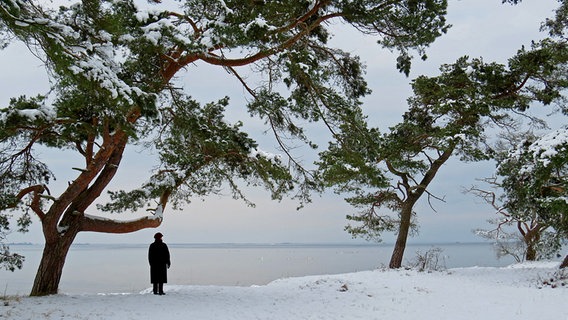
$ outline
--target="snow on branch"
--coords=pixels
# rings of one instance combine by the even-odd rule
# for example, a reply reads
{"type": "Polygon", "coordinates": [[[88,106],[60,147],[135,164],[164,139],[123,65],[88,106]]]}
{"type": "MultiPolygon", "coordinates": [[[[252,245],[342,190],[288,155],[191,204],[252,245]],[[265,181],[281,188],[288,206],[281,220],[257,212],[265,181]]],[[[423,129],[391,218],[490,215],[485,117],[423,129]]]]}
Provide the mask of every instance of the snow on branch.
{"type": "Polygon", "coordinates": [[[153,219],[163,220],[163,213],[164,209],[162,204],[159,204],[158,206],[153,213],[154,217],[153,219]]]}
{"type": "Polygon", "coordinates": [[[20,109],[12,108],[10,107],[0,111],[0,122],[5,122],[7,118],[11,117],[12,115],[16,115],[20,117],[28,119],[29,121],[42,120],[48,121],[56,119],[57,115],[55,110],[51,107],[47,106],[42,103],[36,108],[20,109]]]}
{"type": "Polygon", "coordinates": [[[277,154],[273,154],[268,152],[257,149],[253,149],[250,154],[251,159],[252,158],[264,158],[273,163],[277,164],[281,163],[282,156],[277,154]]]}
{"type": "Polygon", "coordinates": [[[536,161],[540,161],[545,166],[547,166],[551,158],[555,157],[560,151],[568,149],[568,129],[562,128],[563,129],[556,130],[544,136],[532,143],[529,147],[529,151],[533,154],[536,161]]]}
{"type": "Polygon", "coordinates": [[[157,227],[161,224],[162,220],[155,217],[146,216],[141,218],[130,220],[124,220],[120,221],[91,215],[85,215],[82,225],[82,231],[100,232],[107,233],[128,233],[147,228],[153,228],[157,227]]]}

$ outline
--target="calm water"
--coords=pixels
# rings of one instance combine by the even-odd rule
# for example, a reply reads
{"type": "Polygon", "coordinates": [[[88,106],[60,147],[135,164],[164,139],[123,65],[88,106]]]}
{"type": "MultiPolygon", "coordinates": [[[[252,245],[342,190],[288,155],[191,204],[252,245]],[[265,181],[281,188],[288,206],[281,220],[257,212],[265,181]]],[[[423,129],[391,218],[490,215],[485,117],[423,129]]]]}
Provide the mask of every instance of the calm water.
{"type": "MultiPolygon", "coordinates": [[[[375,269],[387,265],[391,255],[392,245],[311,245],[285,244],[269,245],[247,244],[214,244],[210,245],[182,244],[168,244],[172,257],[172,266],[168,274],[169,284],[184,285],[232,285],[239,286],[262,285],[280,278],[310,275],[343,273],[375,269]]],[[[73,246],[68,256],[60,286],[60,292],[73,294],[86,293],[112,293],[139,292],[149,287],[149,269],[147,261],[147,245],[121,245],[91,244],[73,246]]],[[[504,266],[515,262],[512,258],[497,259],[490,243],[469,244],[411,245],[407,246],[405,263],[409,262],[416,256],[416,252],[424,252],[434,247],[441,248],[444,264],[447,268],[478,266],[504,266]]],[[[42,245],[12,245],[11,250],[26,256],[24,268],[15,272],[0,270],[0,290],[6,294],[14,294],[25,295],[29,293],[42,251],[42,245]]]]}

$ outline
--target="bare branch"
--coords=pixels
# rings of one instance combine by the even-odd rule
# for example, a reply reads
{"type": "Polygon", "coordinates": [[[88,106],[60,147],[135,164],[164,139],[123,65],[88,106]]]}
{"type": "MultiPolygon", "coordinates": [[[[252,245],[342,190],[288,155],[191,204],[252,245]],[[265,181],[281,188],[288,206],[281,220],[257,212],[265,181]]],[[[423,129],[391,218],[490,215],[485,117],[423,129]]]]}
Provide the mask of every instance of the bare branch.
{"type": "Polygon", "coordinates": [[[16,197],[18,200],[22,200],[24,196],[28,194],[33,193],[32,200],[29,206],[32,210],[39,218],[39,219],[43,221],[45,214],[41,208],[40,199],[42,198],[42,194],[46,191],[50,194],[49,189],[44,185],[34,185],[36,186],[31,186],[21,190],[16,197]]]}

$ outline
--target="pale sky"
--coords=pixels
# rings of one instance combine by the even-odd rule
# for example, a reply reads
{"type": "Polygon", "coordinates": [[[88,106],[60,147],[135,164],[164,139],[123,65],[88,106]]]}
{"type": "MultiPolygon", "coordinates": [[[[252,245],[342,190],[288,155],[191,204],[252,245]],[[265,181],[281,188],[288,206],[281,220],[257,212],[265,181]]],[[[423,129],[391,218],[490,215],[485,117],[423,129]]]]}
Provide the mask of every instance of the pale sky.
{"type": "MultiPolygon", "coordinates": [[[[399,121],[406,108],[406,99],[411,94],[410,81],[419,75],[437,75],[439,66],[444,63],[452,63],[460,56],[483,57],[486,62],[493,61],[503,63],[523,45],[530,47],[530,41],[545,36],[538,32],[540,24],[546,17],[550,17],[558,2],[554,0],[526,0],[516,6],[501,4],[501,0],[450,0],[447,19],[453,26],[448,33],[437,40],[427,51],[429,59],[425,61],[415,60],[409,78],[397,72],[395,65],[395,56],[379,47],[372,38],[360,36],[352,30],[337,32],[332,44],[360,56],[367,66],[367,80],[373,92],[365,101],[365,111],[373,125],[385,130],[399,121]]],[[[296,211],[297,203],[289,200],[278,202],[271,201],[268,193],[261,190],[251,190],[246,194],[257,204],[256,208],[249,208],[241,201],[234,200],[228,195],[224,197],[212,196],[202,201],[198,198],[180,212],[166,210],[162,227],[122,235],[91,233],[79,233],[75,243],[151,243],[154,232],[161,231],[167,243],[218,243],[227,242],[244,243],[317,242],[338,243],[359,242],[342,229],[348,223],[344,216],[355,211],[343,201],[342,196],[329,192],[321,197],[314,195],[313,201],[300,211],[296,211]]],[[[411,243],[468,242],[480,240],[471,229],[490,227],[485,221],[494,216],[492,209],[473,196],[462,193],[462,189],[476,183],[475,179],[491,176],[495,166],[491,163],[463,163],[451,161],[440,170],[432,185],[431,192],[446,199],[446,203],[434,202],[436,212],[432,211],[424,198],[416,209],[420,226],[418,235],[410,239],[411,243]]],[[[44,94],[49,86],[42,64],[22,45],[12,45],[0,53],[0,107],[5,106],[11,96],[44,94]]],[[[228,94],[235,106],[245,99],[245,92],[229,74],[221,68],[212,68],[199,64],[189,68],[181,80],[189,94],[203,102],[214,101],[228,94]]],[[[145,177],[152,157],[131,148],[122,163],[114,188],[132,185],[138,178],[145,177]]],[[[11,234],[8,241],[42,243],[40,223],[36,220],[28,234],[11,234]]],[[[59,152],[46,152],[44,156],[63,170],[74,166],[65,163],[59,152]]],[[[384,234],[384,243],[393,242],[392,234],[384,234]]],[[[119,218],[132,219],[137,215],[126,213],[119,218]]],[[[63,177],[56,182],[66,184],[67,178],[63,177]]],[[[89,214],[97,215],[96,209],[92,208],[89,214]]],[[[253,120],[249,125],[253,129],[256,125],[253,120]]],[[[346,29],[335,24],[334,29],[346,29]]],[[[312,156],[306,155],[306,162],[312,156]]],[[[273,144],[264,148],[274,148],[273,144]]]]}

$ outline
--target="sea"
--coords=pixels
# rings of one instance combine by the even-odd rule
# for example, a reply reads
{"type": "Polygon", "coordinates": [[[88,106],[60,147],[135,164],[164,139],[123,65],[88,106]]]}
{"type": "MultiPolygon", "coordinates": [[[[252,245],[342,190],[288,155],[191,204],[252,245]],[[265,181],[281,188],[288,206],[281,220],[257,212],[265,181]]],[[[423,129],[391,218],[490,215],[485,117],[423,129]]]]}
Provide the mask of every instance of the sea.
{"type": "MultiPolygon", "coordinates": [[[[168,244],[171,254],[172,265],[168,272],[168,285],[202,285],[243,286],[264,285],[272,281],[283,278],[316,275],[347,273],[384,268],[388,265],[393,246],[388,244],[297,244],[289,243],[267,244],[168,244]]],[[[130,293],[138,293],[150,287],[147,257],[148,244],[74,244],[67,257],[60,285],[60,294],[130,293]]],[[[404,265],[412,265],[416,258],[432,250],[438,251],[438,266],[442,268],[479,267],[501,267],[516,263],[512,257],[503,257],[498,259],[491,243],[448,243],[444,244],[411,244],[406,247],[404,265]]],[[[43,247],[35,244],[18,244],[10,246],[11,251],[26,256],[23,269],[14,271],[0,270],[0,293],[6,295],[26,295],[30,292],[43,247]]]]}

